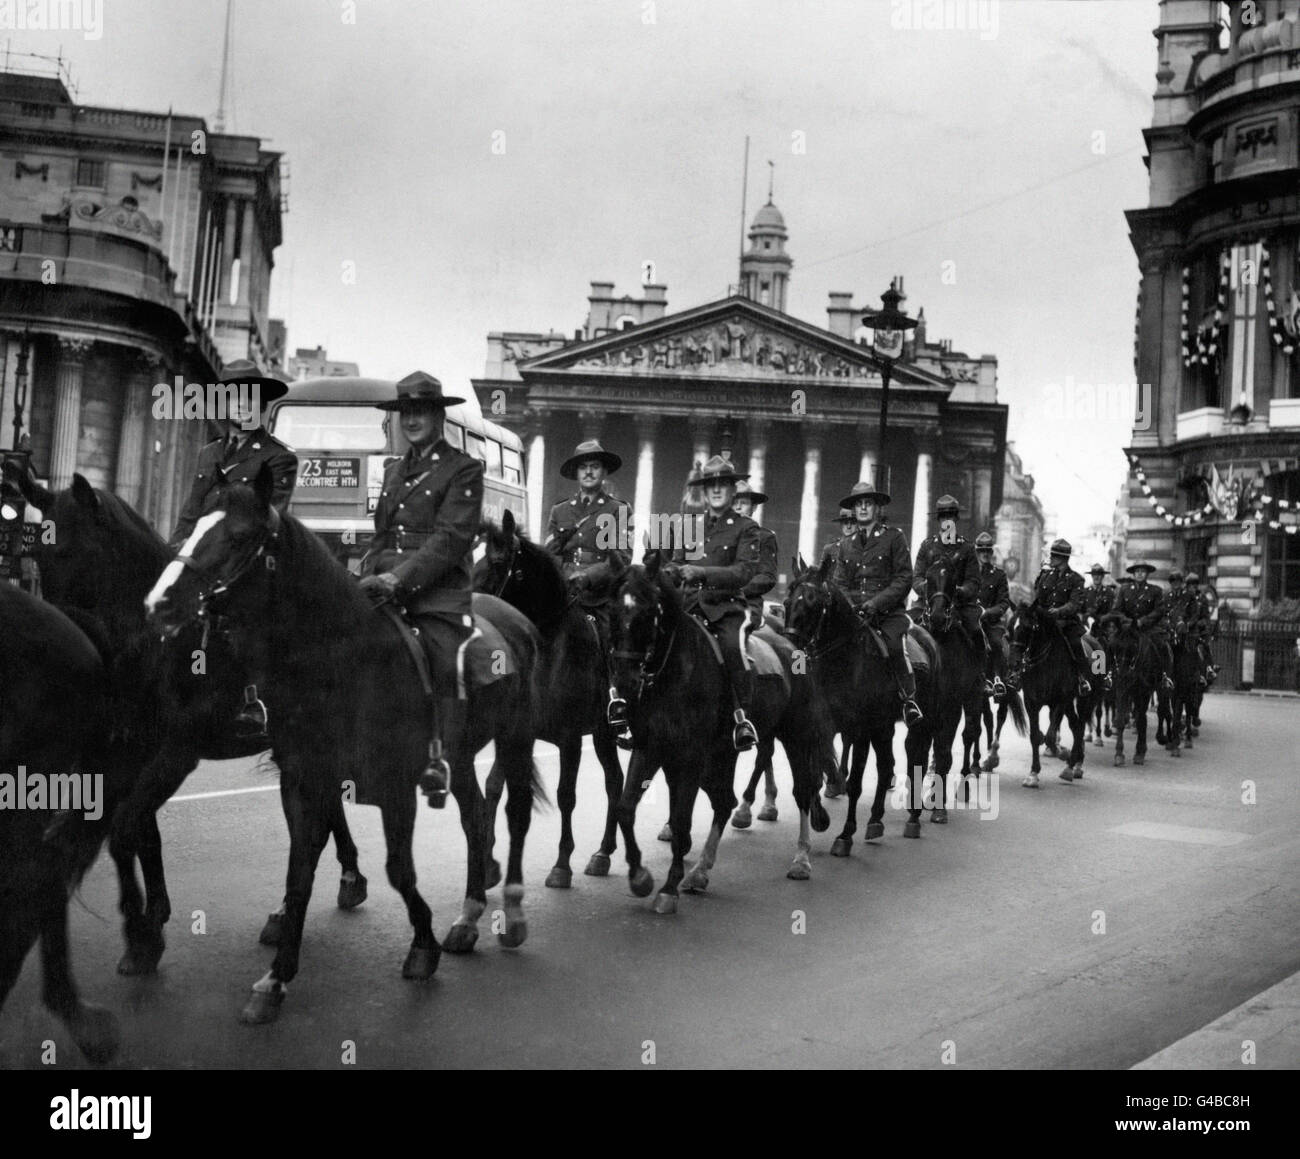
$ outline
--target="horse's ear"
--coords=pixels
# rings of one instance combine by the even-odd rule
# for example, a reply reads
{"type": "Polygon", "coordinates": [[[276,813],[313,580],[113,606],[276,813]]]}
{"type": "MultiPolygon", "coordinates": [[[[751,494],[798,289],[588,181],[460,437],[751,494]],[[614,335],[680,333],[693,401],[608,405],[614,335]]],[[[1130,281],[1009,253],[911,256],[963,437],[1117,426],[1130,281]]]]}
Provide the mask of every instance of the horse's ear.
{"type": "Polygon", "coordinates": [[[808,572],[809,566],[800,551],[797,557],[797,568],[800,573],[808,572]]]}
{"type": "Polygon", "coordinates": [[[270,509],[274,492],[274,475],[268,462],[263,462],[253,481],[253,492],[260,508],[265,512],[270,509]]]}
{"type": "Polygon", "coordinates": [[[610,555],[607,565],[608,575],[613,579],[617,580],[626,572],[627,566],[621,553],[615,552],[610,555]]]}
{"type": "Polygon", "coordinates": [[[70,490],[76,503],[90,512],[97,512],[100,508],[100,500],[93,487],[80,473],[74,473],[70,490]]]}
{"type": "Polygon", "coordinates": [[[644,558],[644,562],[645,572],[648,579],[653,580],[657,579],[662,563],[662,553],[656,550],[647,552],[644,558]]]}
{"type": "Polygon", "coordinates": [[[516,528],[516,522],[512,511],[507,507],[504,512],[502,520],[501,529],[504,535],[509,538],[513,538],[516,528]]]}
{"type": "Polygon", "coordinates": [[[819,581],[824,582],[829,579],[833,565],[833,560],[828,556],[822,559],[817,570],[819,581]]]}

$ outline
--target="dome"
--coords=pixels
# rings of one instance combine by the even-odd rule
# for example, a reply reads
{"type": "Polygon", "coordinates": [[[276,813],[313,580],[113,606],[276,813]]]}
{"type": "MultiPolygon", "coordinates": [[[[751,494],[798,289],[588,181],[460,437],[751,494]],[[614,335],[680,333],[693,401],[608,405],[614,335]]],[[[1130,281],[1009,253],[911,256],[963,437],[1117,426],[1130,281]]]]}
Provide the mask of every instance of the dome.
{"type": "Polygon", "coordinates": [[[757,230],[763,228],[773,229],[784,233],[786,228],[783,216],[776,206],[769,201],[759,209],[753,220],[751,230],[757,230]]]}

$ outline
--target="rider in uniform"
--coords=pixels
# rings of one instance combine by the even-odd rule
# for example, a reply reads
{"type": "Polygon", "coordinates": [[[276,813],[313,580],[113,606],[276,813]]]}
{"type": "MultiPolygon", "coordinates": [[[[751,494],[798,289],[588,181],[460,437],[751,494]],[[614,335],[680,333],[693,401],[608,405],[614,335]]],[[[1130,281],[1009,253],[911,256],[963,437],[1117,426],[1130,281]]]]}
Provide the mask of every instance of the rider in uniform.
{"type": "MultiPolygon", "coordinates": [[[[750,610],[750,629],[756,630],[762,627],[764,622],[764,597],[776,586],[779,568],[779,548],[777,538],[774,532],[759,525],[759,569],[742,591],[750,610]]],[[[737,491],[732,505],[735,512],[740,515],[753,518],[755,508],[767,501],[767,495],[746,487],[737,491]]]]}
{"type": "Polygon", "coordinates": [[[977,581],[978,587],[977,601],[981,610],[980,618],[989,646],[989,663],[986,669],[985,692],[1001,702],[1007,691],[1004,681],[1006,658],[1006,632],[1004,620],[1010,605],[1008,582],[1005,571],[993,563],[994,538],[987,532],[983,532],[975,539],[975,551],[978,563],[977,581]]]}
{"type": "Polygon", "coordinates": [[[1082,617],[1084,578],[1068,566],[1072,548],[1068,541],[1058,538],[1051,545],[1049,552],[1049,565],[1042,570],[1034,582],[1034,599],[1057,624],[1078,666],[1078,687],[1080,695],[1088,695],[1091,691],[1090,676],[1092,659],[1083,641],[1085,633],[1082,617]]]}
{"type": "Polygon", "coordinates": [[[852,510],[845,508],[841,508],[835,520],[840,529],[840,534],[837,539],[827,542],[823,547],[820,559],[824,562],[829,559],[833,565],[838,565],[841,553],[846,543],[856,532],[856,521],[852,510]]]}
{"type": "MultiPolygon", "coordinates": [[[[224,365],[219,380],[223,384],[256,388],[256,399],[250,399],[252,410],[246,413],[237,406],[228,409],[224,419],[211,416],[224,433],[201,448],[188,496],[169,540],[169,547],[177,553],[189,538],[210,497],[227,485],[242,484],[251,486],[262,466],[268,463],[273,475],[272,503],[280,514],[285,514],[296,483],[298,460],[292,449],[272,436],[262,423],[262,409],[288,392],[288,385],[281,379],[262,374],[250,360],[237,360],[224,365]]],[[[255,669],[248,673],[242,702],[234,721],[234,734],[242,740],[267,738],[267,711],[256,690],[261,676],[255,669]]]]}
{"type": "Polygon", "coordinates": [[[1114,586],[1106,583],[1106,569],[1100,564],[1094,564],[1090,570],[1092,584],[1084,589],[1083,602],[1084,623],[1095,635],[1101,617],[1111,611],[1115,600],[1116,590],[1114,586]]]}
{"type": "Polygon", "coordinates": [[[733,743],[737,751],[747,751],[758,743],[757,733],[747,714],[752,708],[753,681],[743,653],[742,631],[747,628],[749,608],[743,592],[760,568],[760,529],[753,520],[732,510],[737,484],[742,478],[723,456],[712,456],[694,477],[699,480],[708,509],[704,518],[703,540],[689,551],[683,542],[673,552],[672,565],[681,583],[686,586],[685,609],[703,618],[718,638],[737,704],[734,712],[733,743]]]}
{"type": "Polygon", "coordinates": [[[840,502],[840,506],[854,511],[856,529],[850,538],[842,540],[832,575],[833,581],[843,590],[866,623],[883,637],[903,704],[904,719],[909,727],[922,720],[922,711],[917,703],[915,679],[902,642],[912,622],[903,609],[912,581],[911,555],[903,531],[885,522],[881,511],[891,497],[870,482],[859,481],[840,502]]]}
{"type": "MultiPolygon", "coordinates": [[[[557,559],[574,595],[587,617],[596,627],[602,658],[608,664],[608,602],[604,594],[594,594],[588,584],[590,570],[618,558],[624,567],[631,564],[632,505],[605,492],[604,480],[619,470],[622,457],[603,448],[597,439],[579,443],[574,454],[563,462],[560,468],[561,477],[578,482],[579,489],[572,497],[554,504],[549,515],[545,546],[557,559]]],[[[606,712],[608,723],[617,730],[627,729],[627,703],[619,696],[606,672],[609,697],[606,712]]]]}
{"type": "MultiPolygon", "coordinates": [[[[979,565],[973,545],[957,532],[957,520],[960,514],[959,502],[952,496],[945,494],[937,501],[935,513],[939,521],[940,532],[923,540],[917,551],[911,586],[918,599],[928,609],[925,574],[938,560],[945,559],[952,575],[951,585],[953,612],[964,627],[971,641],[982,649],[987,650],[981,627],[981,619],[978,601],[979,565]]],[[[985,654],[984,667],[989,662],[985,654]]]]}
{"type": "Polygon", "coordinates": [[[1199,573],[1190,570],[1186,577],[1186,583],[1190,598],[1196,605],[1196,611],[1189,624],[1203,670],[1201,679],[1205,688],[1217,677],[1218,671],[1213,662],[1208,643],[1213,637],[1215,625],[1213,615],[1215,608],[1211,593],[1201,589],[1199,573]]]}
{"type": "Polygon", "coordinates": [[[410,446],[403,457],[388,465],[375,514],[375,531],[360,568],[361,588],[375,603],[399,603],[433,649],[435,687],[439,690],[429,764],[420,778],[420,787],[432,807],[442,807],[451,784],[448,753],[464,742],[466,711],[463,650],[473,633],[471,597],[471,552],[482,517],[484,463],[452,447],[444,438],[445,409],[465,399],[444,394],[439,380],[419,370],[396,384],[397,399],[376,404],[379,409],[400,412],[400,429],[410,446]]]}
{"type": "MultiPolygon", "coordinates": [[[[1202,611],[1202,606],[1196,595],[1184,585],[1184,574],[1175,568],[1169,575],[1170,586],[1164,597],[1164,615],[1161,625],[1171,636],[1180,626],[1194,647],[1200,660],[1200,649],[1196,631],[1197,623],[1202,611]]],[[[1204,671],[1199,671],[1198,682],[1201,687],[1205,687],[1207,683],[1204,671]]]]}
{"type": "Polygon", "coordinates": [[[1173,669],[1172,654],[1167,635],[1162,625],[1165,614],[1165,597],[1161,589],[1148,581],[1155,569],[1152,564],[1137,561],[1126,568],[1127,573],[1133,577],[1132,581],[1120,586],[1113,610],[1135,622],[1139,630],[1146,634],[1155,647],[1162,671],[1161,682],[1166,691],[1174,688],[1171,676],[1173,669]]]}

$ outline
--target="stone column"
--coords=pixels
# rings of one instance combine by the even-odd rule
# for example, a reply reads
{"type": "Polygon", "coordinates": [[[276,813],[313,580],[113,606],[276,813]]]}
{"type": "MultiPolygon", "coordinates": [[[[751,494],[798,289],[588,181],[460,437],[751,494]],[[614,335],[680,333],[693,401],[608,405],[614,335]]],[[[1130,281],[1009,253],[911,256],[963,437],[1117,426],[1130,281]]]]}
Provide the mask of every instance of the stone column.
{"type": "Polygon", "coordinates": [[[883,481],[877,480],[875,474],[877,464],[876,457],[876,444],[878,428],[876,424],[866,423],[860,423],[857,428],[860,450],[860,463],[858,475],[858,480],[872,482],[875,486],[880,487],[883,481]]]}
{"type": "Polygon", "coordinates": [[[974,524],[971,537],[973,539],[985,530],[991,531],[992,514],[991,507],[992,485],[992,466],[978,466],[974,472],[974,524]]]}
{"type": "Polygon", "coordinates": [[[216,301],[218,307],[228,304],[232,268],[236,256],[235,249],[235,235],[238,200],[230,195],[226,200],[226,207],[223,238],[216,301]]]}
{"type": "Polygon", "coordinates": [[[56,370],[56,391],[50,461],[51,488],[62,491],[71,485],[72,477],[76,470],[80,426],[81,398],[84,364],[93,343],[89,340],[59,338],[58,343],[58,364],[56,370]]]}
{"type": "Polygon", "coordinates": [[[599,440],[602,435],[606,417],[604,412],[591,409],[582,409],[579,413],[579,423],[583,441],[599,440]]]}
{"type": "Polygon", "coordinates": [[[238,304],[242,307],[248,307],[251,301],[250,293],[252,284],[255,225],[254,203],[253,198],[243,201],[243,225],[240,250],[240,276],[238,288],[238,304]]]}
{"type": "Polygon", "coordinates": [[[693,463],[702,465],[711,457],[712,439],[716,423],[714,418],[710,416],[691,416],[690,421],[693,445],[693,463]]]}
{"type": "Polygon", "coordinates": [[[922,451],[917,457],[911,530],[909,546],[914,555],[921,542],[928,535],[929,517],[931,502],[931,479],[933,463],[931,453],[922,451]]]}
{"type": "Polygon", "coordinates": [[[654,413],[638,412],[635,417],[638,448],[637,468],[633,506],[634,524],[633,561],[640,562],[644,554],[644,536],[650,528],[653,514],[655,440],[660,416],[654,413]]]}
{"type": "Polygon", "coordinates": [[[803,434],[805,453],[803,485],[801,500],[798,553],[806,560],[816,559],[819,533],[821,459],[824,436],[822,431],[805,424],[803,434]]]}
{"type": "Polygon", "coordinates": [[[526,470],[526,484],[528,500],[529,536],[537,542],[542,542],[545,535],[545,525],[548,512],[543,508],[546,462],[545,458],[546,446],[543,415],[534,411],[525,415],[524,436],[527,447],[526,470]]]}
{"type": "MultiPolygon", "coordinates": [[[[750,489],[760,492],[764,491],[766,455],[771,423],[765,419],[751,419],[747,425],[749,448],[749,462],[748,469],[750,489]]],[[[761,525],[763,509],[758,507],[753,516],[761,525]]]]}
{"type": "Polygon", "coordinates": [[[114,487],[115,493],[132,507],[140,509],[146,462],[152,457],[146,454],[146,442],[151,416],[152,387],[163,379],[163,362],[153,354],[139,351],[132,357],[126,383],[119,437],[114,487]]]}

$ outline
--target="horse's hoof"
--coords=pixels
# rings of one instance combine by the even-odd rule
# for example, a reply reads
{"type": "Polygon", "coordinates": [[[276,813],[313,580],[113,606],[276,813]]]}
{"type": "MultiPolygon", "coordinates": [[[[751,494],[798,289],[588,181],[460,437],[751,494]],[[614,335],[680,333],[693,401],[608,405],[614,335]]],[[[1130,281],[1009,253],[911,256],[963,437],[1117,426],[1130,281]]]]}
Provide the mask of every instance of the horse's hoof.
{"type": "Polygon", "coordinates": [[[1062,769],[1059,774],[1059,779],[1069,783],[1074,781],[1074,771],[1072,766],[1067,765],[1066,768],[1062,769]]]}
{"type": "Polygon", "coordinates": [[[660,842],[671,842],[672,838],[671,823],[665,823],[657,835],[660,842]]]}
{"type": "Polygon", "coordinates": [[[932,810],[931,819],[932,824],[948,824],[948,816],[946,808],[936,808],[932,810]]]}
{"type": "Polygon", "coordinates": [[[643,866],[639,866],[629,877],[629,887],[634,895],[638,897],[647,897],[654,887],[653,875],[643,866]]]}
{"type": "Polygon", "coordinates": [[[682,880],[681,888],[690,893],[702,893],[707,890],[709,879],[707,872],[697,866],[688,872],[682,880]]]}
{"type": "Polygon", "coordinates": [[[348,910],[356,908],[367,899],[367,879],[358,872],[350,879],[346,874],[341,878],[338,892],[337,903],[338,908],[348,910]]]}
{"type": "Polygon", "coordinates": [[[1145,758],[1144,754],[1136,754],[1133,758],[1132,765],[1139,766],[1145,764],[1145,758]]]}
{"type": "Polygon", "coordinates": [[[129,946],[117,966],[117,973],[126,976],[147,976],[157,973],[157,966],[162,954],[162,948],[155,948],[129,946]]]}
{"type": "Polygon", "coordinates": [[[752,822],[752,813],[748,802],[742,801],[733,814],[731,820],[732,827],[739,829],[745,829],[751,826],[752,822]]]}
{"type": "Polygon", "coordinates": [[[253,991],[240,1016],[240,1021],[246,1025],[263,1025],[275,1022],[284,999],[284,992],[282,988],[271,992],[253,991]]]}
{"type": "Polygon", "coordinates": [[[910,819],[904,824],[903,833],[904,838],[919,839],[921,836],[921,827],[919,821],[910,819]]]}
{"type": "Polygon", "coordinates": [[[1179,747],[1171,746],[1169,750],[1169,756],[1176,758],[1181,758],[1182,753],[1179,747]]]}
{"type": "Polygon", "coordinates": [[[1082,763],[1074,767],[1074,776],[1075,780],[1083,779],[1084,771],[1082,763]]]}
{"type": "Polygon", "coordinates": [[[472,951],[478,939],[478,931],[476,926],[465,923],[457,923],[452,925],[442,943],[442,948],[449,953],[464,954],[472,951]]]}
{"type": "Polygon", "coordinates": [[[1093,742],[1096,747],[1104,747],[1104,742],[1100,736],[1097,736],[1093,742]]]}
{"type": "MultiPolygon", "coordinates": [[[[1126,757],[1122,754],[1116,754],[1114,757],[1113,763],[1115,767],[1122,767],[1126,765],[1126,757]]],[[[1136,757],[1135,762],[1136,764],[1136,757]]]]}
{"type": "Polygon", "coordinates": [[[775,822],[778,818],[778,811],[775,805],[768,803],[761,809],[757,815],[758,820],[766,822],[775,822]]]}
{"type": "Polygon", "coordinates": [[[1031,788],[1040,788],[1039,775],[1031,773],[1024,778],[1021,783],[1022,787],[1031,788]]]}
{"type": "Polygon", "coordinates": [[[489,890],[500,884],[502,877],[502,872],[499,862],[493,858],[489,862],[485,872],[485,881],[484,886],[485,890],[489,890]]]}
{"type": "Polygon", "coordinates": [[[864,837],[865,840],[871,840],[883,838],[884,834],[884,829],[883,822],[877,821],[869,821],[866,827],[864,837]]]}
{"type": "MultiPolygon", "coordinates": [[[[269,914],[266,922],[258,937],[259,944],[271,947],[278,947],[280,943],[282,930],[283,914],[279,912],[269,914]]],[[[342,894],[342,887],[340,887],[340,897],[342,894]]]]}
{"type": "Polygon", "coordinates": [[[841,837],[837,837],[834,841],[831,848],[831,855],[837,857],[850,857],[852,842],[851,838],[841,837]]]}
{"type": "Polygon", "coordinates": [[[545,880],[545,886],[549,888],[566,889],[571,887],[572,879],[572,869],[556,865],[551,870],[545,880]]]}
{"type": "Polygon", "coordinates": [[[437,947],[422,947],[412,946],[404,962],[402,969],[402,978],[413,980],[424,980],[432,977],[437,968],[441,952],[437,947]]]}
{"type": "Polygon", "coordinates": [[[525,942],[527,937],[527,922],[523,917],[507,921],[504,931],[498,934],[499,944],[506,948],[517,948],[525,942]]]}
{"type": "Polygon", "coordinates": [[[996,756],[991,755],[982,762],[980,766],[981,770],[986,772],[996,770],[1001,760],[996,756]]]}
{"type": "Polygon", "coordinates": [[[73,1014],[67,1021],[67,1027],[83,1056],[90,1062],[98,1064],[107,1063],[116,1055],[120,1040],[117,1021],[114,1015],[105,1008],[86,1002],[79,1002],[73,1014]]]}
{"type": "Polygon", "coordinates": [[[1189,735],[1183,743],[1183,747],[1189,750],[1193,748],[1193,738],[1189,735]]]}
{"type": "Polygon", "coordinates": [[[820,797],[815,797],[810,805],[810,823],[814,832],[824,832],[828,830],[830,825],[830,818],[821,801],[820,797]]]}
{"type": "Polygon", "coordinates": [[[1108,738],[1113,735],[1112,729],[1108,724],[1104,729],[1104,736],[1108,738]]]}
{"type": "Polygon", "coordinates": [[[827,784],[822,795],[827,799],[834,799],[843,796],[845,791],[844,786],[837,784],[827,784]]]}
{"type": "Polygon", "coordinates": [[[810,860],[806,852],[801,851],[795,856],[790,867],[787,872],[787,878],[793,880],[809,880],[811,876],[810,860]]]}
{"type": "Polygon", "coordinates": [[[611,864],[610,856],[602,852],[597,852],[591,856],[584,870],[585,875],[602,877],[608,875],[611,864]]]}
{"type": "Polygon", "coordinates": [[[678,900],[677,895],[661,892],[656,897],[652,905],[653,913],[664,915],[676,914],[678,906],[678,900]]]}

